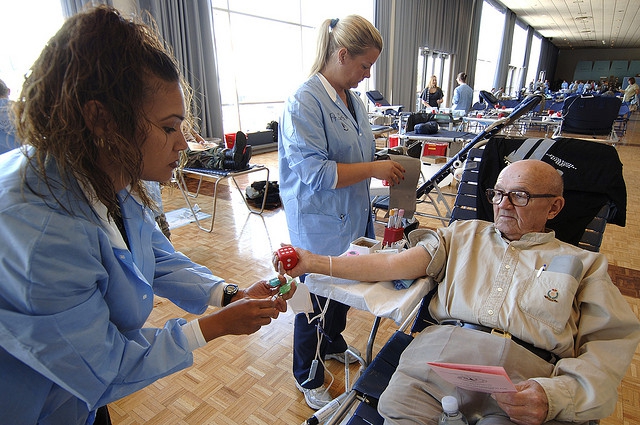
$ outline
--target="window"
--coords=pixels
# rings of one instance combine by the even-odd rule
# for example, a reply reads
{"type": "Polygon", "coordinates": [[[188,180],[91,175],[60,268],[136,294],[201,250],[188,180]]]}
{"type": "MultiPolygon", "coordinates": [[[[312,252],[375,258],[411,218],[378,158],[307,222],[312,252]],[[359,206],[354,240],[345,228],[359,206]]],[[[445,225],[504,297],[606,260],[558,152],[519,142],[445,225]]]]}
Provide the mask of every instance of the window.
{"type": "Polygon", "coordinates": [[[505,15],[503,11],[499,10],[487,1],[483,2],[480,28],[474,85],[474,90],[477,94],[480,90],[492,91],[499,53],[502,42],[505,19],[505,15]]]}
{"type": "Polygon", "coordinates": [[[527,88],[529,85],[534,86],[537,79],[537,71],[540,58],[542,40],[540,36],[536,34],[533,35],[532,42],[531,51],[527,71],[527,78],[526,76],[527,88]]]}
{"type": "Polygon", "coordinates": [[[0,73],[0,77],[11,90],[10,98],[14,100],[19,96],[25,76],[33,63],[39,56],[46,43],[57,31],[63,23],[62,9],[59,1],[43,0],[24,0],[3,3],[2,13],[5,18],[0,28],[0,73]],[[25,27],[25,22],[30,23],[25,27]]]}
{"type": "MultiPolygon", "coordinates": [[[[317,32],[316,28],[324,19],[358,14],[373,22],[373,3],[369,0],[345,2],[341,0],[327,0],[323,2],[313,2],[301,0],[275,0],[267,2],[260,0],[213,0],[213,22],[223,109],[223,127],[225,133],[240,130],[247,132],[264,130],[269,122],[278,120],[285,100],[307,77],[315,56],[317,32]]],[[[368,83],[366,79],[357,90],[364,94],[368,83]]]]}
{"type": "Polygon", "coordinates": [[[424,109],[421,101],[420,96],[425,87],[429,84],[432,74],[437,77],[438,84],[442,89],[445,95],[442,107],[447,107],[447,98],[451,99],[451,95],[447,97],[447,93],[451,93],[449,86],[445,87],[443,86],[448,83],[450,74],[451,62],[451,58],[449,54],[441,52],[433,51],[426,47],[420,49],[418,59],[416,99],[416,112],[424,109]]]}
{"type": "Polygon", "coordinates": [[[527,28],[522,27],[517,21],[514,30],[512,45],[510,63],[508,71],[506,87],[504,89],[504,94],[517,97],[519,91],[522,86],[522,79],[524,72],[524,65],[527,37],[527,28]]]}

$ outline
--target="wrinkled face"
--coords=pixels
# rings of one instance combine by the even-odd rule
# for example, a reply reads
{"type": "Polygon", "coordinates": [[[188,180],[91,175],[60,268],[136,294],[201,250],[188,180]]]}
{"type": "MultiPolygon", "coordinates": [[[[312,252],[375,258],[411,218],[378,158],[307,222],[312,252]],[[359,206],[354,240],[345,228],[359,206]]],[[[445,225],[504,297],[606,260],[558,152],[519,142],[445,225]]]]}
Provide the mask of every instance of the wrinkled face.
{"type": "Polygon", "coordinates": [[[141,148],[143,159],[143,167],[141,175],[142,180],[165,182],[171,179],[172,173],[179,163],[179,151],[186,150],[188,146],[181,130],[181,125],[185,115],[185,110],[183,93],[178,82],[167,82],[155,77],[150,86],[157,89],[149,97],[143,107],[144,113],[150,123],[150,129],[143,142],[141,148]]]}
{"type": "Polygon", "coordinates": [[[342,64],[341,71],[344,77],[345,85],[344,83],[345,88],[356,88],[360,82],[366,78],[370,78],[370,70],[372,66],[378,58],[380,51],[375,48],[371,47],[364,50],[362,54],[355,56],[353,56],[346,51],[346,49],[341,49],[338,54],[342,64]]]}
{"type": "MultiPolygon", "coordinates": [[[[560,196],[549,198],[531,198],[525,207],[515,207],[505,195],[499,205],[493,205],[495,227],[509,240],[519,240],[524,234],[534,232],[544,232],[547,221],[557,215],[564,205],[564,199],[560,196]]],[[[549,181],[549,176],[543,173],[556,172],[553,168],[549,172],[547,164],[539,165],[540,161],[519,161],[508,166],[500,174],[494,188],[503,192],[518,191],[525,191],[532,195],[551,193],[549,184],[544,183],[549,181]]]]}

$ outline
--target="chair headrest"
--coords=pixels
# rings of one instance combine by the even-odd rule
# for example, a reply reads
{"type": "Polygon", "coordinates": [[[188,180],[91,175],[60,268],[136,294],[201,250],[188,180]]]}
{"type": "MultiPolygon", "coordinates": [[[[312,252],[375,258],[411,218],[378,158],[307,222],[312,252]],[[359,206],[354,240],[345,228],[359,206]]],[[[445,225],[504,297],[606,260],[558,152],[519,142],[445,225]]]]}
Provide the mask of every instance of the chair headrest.
{"type": "Polygon", "coordinates": [[[367,93],[371,99],[375,101],[379,101],[384,99],[383,95],[378,91],[377,90],[373,90],[368,92],[367,93]]]}

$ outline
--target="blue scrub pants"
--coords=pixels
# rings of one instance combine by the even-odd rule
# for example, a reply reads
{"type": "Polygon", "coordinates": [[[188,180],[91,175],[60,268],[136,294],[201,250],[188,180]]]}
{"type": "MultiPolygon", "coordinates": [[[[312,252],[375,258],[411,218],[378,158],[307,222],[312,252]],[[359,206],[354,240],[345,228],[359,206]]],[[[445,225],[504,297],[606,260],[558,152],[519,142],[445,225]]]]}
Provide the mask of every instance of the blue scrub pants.
{"type": "MultiPolygon", "coordinates": [[[[311,294],[312,303],[315,311],[308,316],[312,318],[319,314],[328,301],[329,303],[322,326],[325,335],[321,335],[321,342],[319,351],[320,361],[326,354],[343,353],[349,348],[341,333],[346,328],[347,314],[350,307],[339,302],[311,294]]],[[[300,313],[295,316],[294,329],[293,372],[297,382],[301,384],[308,379],[312,362],[316,357],[318,336],[316,326],[318,322],[317,318],[310,325],[306,314],[300,313]]],[[[302,386],[309,389],[318,388],[324,384],[324,368],[319,360],[314,379],[302,386]]]]}

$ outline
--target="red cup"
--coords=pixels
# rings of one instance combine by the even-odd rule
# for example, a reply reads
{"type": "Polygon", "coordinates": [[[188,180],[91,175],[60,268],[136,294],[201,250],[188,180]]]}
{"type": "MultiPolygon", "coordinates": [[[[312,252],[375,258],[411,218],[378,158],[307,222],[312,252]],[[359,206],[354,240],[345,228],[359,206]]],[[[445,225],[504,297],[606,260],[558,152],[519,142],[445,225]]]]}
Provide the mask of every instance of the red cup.
{"type": "Polygon", "coordinates": [[[231,149],[232,149],[235,144],[236,133],[226,133],[225,136],[225,144],[226,148],[231,149]]]}

